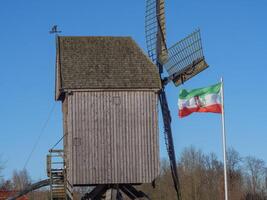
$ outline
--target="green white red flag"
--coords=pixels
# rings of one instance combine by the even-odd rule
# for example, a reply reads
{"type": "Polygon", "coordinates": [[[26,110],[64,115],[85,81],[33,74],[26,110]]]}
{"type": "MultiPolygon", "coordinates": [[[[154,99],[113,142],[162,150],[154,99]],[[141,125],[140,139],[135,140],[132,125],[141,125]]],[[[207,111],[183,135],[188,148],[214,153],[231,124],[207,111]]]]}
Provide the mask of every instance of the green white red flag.
{"type": "Polygon", "coordinates": [[[194,112],[204,112],[221,113],[222,111],[222,99],[221,97],[222,83],[219,83],[208,87],[195,89],[188,91],[184,89],[181,90],[179,96],[178,104],[179,110],[179,117],[184,117],[189,115],[194,112]]]}

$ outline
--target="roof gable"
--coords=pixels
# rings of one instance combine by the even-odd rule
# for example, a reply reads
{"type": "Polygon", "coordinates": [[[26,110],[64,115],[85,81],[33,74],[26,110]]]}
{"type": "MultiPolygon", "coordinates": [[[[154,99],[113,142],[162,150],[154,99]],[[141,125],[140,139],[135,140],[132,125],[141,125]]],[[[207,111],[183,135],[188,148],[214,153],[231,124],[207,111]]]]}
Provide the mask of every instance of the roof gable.
{"type": "Polygon", "coordinates": [[[158,71],[156,67],[130,37],[79,37],[59,36],[57,43],[57,73],[56,77],[62,79],[56,82],[58,90],[67,89],[158,89],[161,87],[161,83],[158,71]]]}

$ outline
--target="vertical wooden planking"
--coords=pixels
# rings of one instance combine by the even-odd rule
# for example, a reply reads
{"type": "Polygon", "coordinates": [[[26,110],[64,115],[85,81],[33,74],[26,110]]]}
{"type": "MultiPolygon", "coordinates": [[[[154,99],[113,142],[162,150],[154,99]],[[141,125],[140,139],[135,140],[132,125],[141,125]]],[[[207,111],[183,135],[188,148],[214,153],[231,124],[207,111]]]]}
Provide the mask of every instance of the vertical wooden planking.
{"type": "Polygon", "coordinates": [[[71,110],[72,106],[72,97],[71,99],[68,95],[67,97],[68,103],[68,112],[69,110],[67,117],[68,118],[67,123],[68,128],[67,133],[68,131],[68,146],[69,160],[70,165],[69,170],[70,173],[68,173],[70,178],[70,183],[72,183],[74,182],[73,177],[74,173],[73,162],[73,151],[72,146],[73,148],[72,142],[73,142],[72,138],[73,134],[73,121],[72,119],[73,111],[71,110]]]}
{"type": "Polygon", "coordinates": [[[126,179],[130,179],[130,174],[132,170],[132,166],[130,164],[130,158],[131,160],[130,153],[130,142],[131,138],[129,134],[129,129],[128,108],[129,107],[128,100],[128,93],[124,93],[122,92],[124,97],[123,102],[123,108],[124,114],[123,112],[124,120],[124,129],[123,131],[125,135],[125,147],[126,145],[125,152],[126,156],[125,160],[126,168],[127,168],[125,176],[126,176],[126,179]]]}
{"type": "Polygon", "coordinates": [[[98,128],[97,133],[99,141],[98,144],[98,149],[99,161],[97,166],[98,166],[99,173],[98,174],[98,182],[102,184],[104,180],[103,181],[104,173],[105,173],[103,169],[104,169],[104,159],[105,149],[103,145],[104,136],[103,127],[103,101],[102,92],[99,92],[98,95],[98,128]]]}
{"type": "Polygon", "coordinates": [[[81,164],[77,166],[78,171],[76,171],[76,175],[81,182],[83,182],[83,175],[84,173],[82,169],[83,163],[83,158],[82,153],[83,155],[82,148],[84,145],[81,143],[83,142],[82,139],[84,139],[83,134],[84,136],[84,132],[82,129],[82,118],[83,114],[82,110],[83,106],[82,103],[83,93],[79,93],[78,95],[77,93],[77,100],[76,100],[78,103],[78,111],[76,112],[78,120],[78,124],[76,136],[76,147],[77,151],[76,155],[77,159],[80,163],[81,164]]]}
{"type": "Polygon", "coordinates": [[[113,92],[111,92],[109,98],[110,96],[110,102],[112,110],[111,109],[112,115],[112,123],[110,129],[111,127],[112,137],[112,145],[113,149],[112,152],[112,156],[113,166],[112,164],[113,169],[112,171],[114,172],[113,175],[114,182],[119,182],[118,177],[118,173],[117,158],[118,160],[117,153],[117,142],[118,144],[117,135],[117,131],[116,118],[116,114],[114,105],[112,101],[113,96],[113,92]]]}
{"type": "Polygon", "coordinates": [[[137,131],[137,135],[139,136],[138,141],[138,145],[139,155],[143,155],[140,157],[138,155],[138,163],[139,168],[138,170],[140,173],[138,177],[141,177],[142,180],[144,180],[144,172],[148,171],[147,170],[143,170],[144,168],[142,166],[145,159],[144,160],[145,155],[144,157],[145,152],[143,150],[143,135],[146,134],[142,132],[142,111],[143,102],[141,102],[141,97],[140,92],[138,92],[136,93],[137,101],[137,105],[139,105],[134,107],[138,110],[136,110],[136,113],[138,113],[137,124],[136,124],[138,128],[137,131]]]}
{"type": "Polygon", "coordinates": [[[80,184],[123,183],[139,183],[150,182],[155,179],[159,172],[158,166],[159,166],[158,130],[157,123],[157,94],[151,91],[94,91],[90,92],[74,92],[68,99],[68,108],[69,112],[67,116],[68,145],[67,150],[69,149],[69,161],[68,176],[73,185],[80,184]]]}
{"type": "Polygon", "coordinates": [[[133,160],[133,164],[135,167],[133,174],[133,180],[136,182],[138,182],[138,177],[140,177],[139,160],[139,147],[138,140],[139,142],[138,125],[138,119],[135,115],[137,109],[135,105],[134,107],[134,104],[137,103],[137,95],[135,92],[133,95],[133,101],[131,106],[132,106],[133,113],[132,114],[132,119],[134,123],[129,125],[134,126],[134,131],[132,137],[133,141],[133,145],[134,149],[133,154],[134,159],[133,160]]]}
{"type": "Polygon", "coordinates": [[[88,164],[86,160],[87,145],[86,144],[84,141],[88,141],[87,138],[87,131],[86,126],[87,122],[86,117],[86,100],[87,98],[86,93],[81,93],[82,98],[81,99],[81,105],[82,103],[81,110],[82,114],[81,119],[81,126],[82,136],[81,140],[82,146],[81,148],[82,152],[81,151],[82,159],[81,157],[82,163],[81,169],[82,171],[82,182],[86,182],[87,174],[87,164],[88,164]]]}
{"type": "MultiPolygon", "coordinates": [[[[88,99],[87,93],[83,93],[83,117],[82,121],[83,125],[83,133],[84,141],[88,141],[88,138],[89,134],[87,134],[87,129],[88,131],[87,125],[88,123],[86,119],[86,114],[88,109],[87,107],[87,103],[86,99],[88,99]]],[[[89,168],[87,170],[87,166],[89,167],[90,165],[90,160],[87,160],[88,155],[88,145],[84,145],[83,143],[83,169],[84,173],[83,182],[86,182],[86,179],[88,179],[89,168]]],[[[89,122],[89,119],[88,120],[89,122]]]]}
{"type": "Polygon", "coordinates": [[[148,104],[149,112],[150,113],[148,117],[149,121],[148,124],[149,132],[151,132],[155,131],[156,134],[149,134],[149,139],[153,141],[154,145],[150,146],[149,149],[150,152],[154,152],[152,153],[151,154],[151,159],[149,159],[150,163],[150,167],[151,171],[150,175],[153,176],[152,172],[154,173],[158,173],[154,171],[155,162],[154,158],[156,149],[155,146],[156,146],[154,138],[158,137],[158,131],[157,133],[158,126],[156,123],[156,130],[155,127],[153,119],[155,116],[155,107],[156,105],[154,99],[155,101],[155,94],[151,93],[150,93],[148,97],[149,105],[148,104]]]}
{"type": "Polygon", "coordinates": [[[121,100],[121,118],[122,116],[121,132],[123,136],[123,150],[124,148],[123,156],[123,160],[124,166],[123,164],[124,172],[124,176],[127,180],[128,178],[128,173],[130,169],[130,166],[128,164],[128,159],[129,157],[128,152],[129,152],[127,144],[128,139],[128,135],[126,131],[127,124],[126,115],[126,93],[120,92],[121,100]]]}
{"type": "Polygon", "coordinates": [[[73,165],[74,171],[74,181],[77,182],[77,178],[79,181],[79,177],[77,177],[77,173],[79,172],[78,166],[82,163],[79,162],[79,165],[77,165],[78,161],[77,156],[77,147],[75,143],[75,138],[77,137],[78,133],[79,133],[77,129],[79,125],[78,112],[77,110],[79,106],[79,102],[77,102],[78,97],[77,99],[76,95],[75,94],[73,103],[75,103],[74,110],[73,109],[74,120],[75,120],[73,124],[73,136],[72,134],[73,145],[72,145],[74,156],[74,161],[73,165]],[[75,106],[78,105],[77,107],[75,106]]]}
{"type": "Polygon", "coordinates": [[[75,139],[76,154],[76,158],[80,163],[80,165],[77,165],[76,175],[77,179],[83,181],[82,178],[83,174],[82,169],[82,162],[83,164],[81,157],[82,159],[81,152],[81,147],[84,146],[79,143],[82,142],[80,139],[83,138],[83,134],[82,127],[81,119],[83,114],[82,111],[82,93],[78,93],[76,96],[77,108],[75,112],[77,119],[78,119],[77,122],[76,132],[75,139]]]}
{"type": "Polygon", "coordinates": [[[96,129],[94,135],[96,135],[97,140],[95,146],[96,144],[96,151],[97,149],[96,156],[97,154],[96,161],[97,159],[96,166],[96,171],[97,169],[96,177],[96,181],[99,183],[101,183],[101,167],[102,163],[101,162],[102,158],[101,155],[102,151],[101,146],[101,139],[99,130],[101,127],[101,123],[100,119],[101,111],[100,93],[96,93],[97,98],[95,102],[97,105],[97,110],[96,117],[97,115],[96,122],[96,129]]]}
{"type": "Polygon", "coordinates": [[[144,119],[146,122],[145,126],[143,127],[146,134],[146,145],[145,143],[146,154],[147,154],[149,159],[147,159],[147,165],[149,170],[147,172],[146,178],[146,182],[149,182],[148,177],[151,177],[153,171],[151,169],[152,162],[151,160],[151,156],[154,154],[151,151],[151,141],[153,144],[153,140],[151,140],[150,135],[151,137],[152,129],[150,132],[149,127],[151,126],[150,117],[151,116],[150,111],[151,113],[150,107],[151,103],[150,102],[150,93],[147,95],[143,94],[145,104],[144,105],[146,109],[144,110],[148,110],[148,112],[144,112],[144,116],[143,114],[144,119]]]}
{"type": "Polygon", "coordinates": [[[133,150],[132,142],[133,144],[132,135],[133,130],[132,129],[128,124],[130,124],[132,119],[131,113],[131,109],[132,101],[131,102],[132,97],[132,93],[126,93],[126,111],[126,116],[127,122],[126,120],[127,125],[126,128],[126,132],[128,136],[128,142],[127,140],[128,146],[128,151],[129,169],[129,174],[128,179],[133,180],[133,169],[134,171],[133,158],[132,153],[134,149],[133,150]]]}
{"type": "Polygon", "coordinates": [[[93,144],[95,143],[94,138],[95,138],[93,132],[94,134],[94,118],[91,113],[95,112],[94,111],[93,101],[94,97],[94,93],[92,91],[92,94],[87,93],[88,101],[89,109],[88,107],[87,113],[88,111],[90,118],[89,116],[88,130],[89,140],[87,140],[92,142],[88,144],[89,150],[90,148],[89,156],[91,156],[86,159],[91,160],[88,162],[89,166],[88,170],[90,170],[89,172],[89,176],[88,180],[91,182],[95,182],[95,178],[94,180],[95,174],[94,162],[95,158],[95,149],[93,144]]]}
{"type": "Polygon", "coordinates": [[[95,134],[96,132],[97,123],[96,122],[96,107],[95,103],[97,96],[96,97],[96,92],[92,92],[91,113],[89,113],[89,117],[92,117],[93,119],[91,126],[92,127],[91,131],[92,132],[88,131],[89,132],[87,133],[92,135],[92,142],[91,144],[88,140],[88,145],[91,145],[93,150],[93,155],[94,155],[92,159],[93,170],[92,177],[91,176],[92,183],[97,183],[96,177],[97,175],[96,164],[97,166],[97,150],[96,146],[97,140],[96,140],[97,138],[95,134]]]}
{"type": "Polygon", "coordinates": [[[111,135],[112,131],[110,129],[112,121],[111,120],[111,113],[110,96],[108,92],[106,95],[107,112],[107,118],[108,116],[107,124],[107,128],[106,126],[108,136],[107,137],[108,141],[107,145],[108,151],[107,160],[108,158],[108,164],[107,162],[108,168],[108,181],[106,182],[111,183],[112,181],[112,145],[111,141],[112,137],[111,135]]]}
{"type": "MultiPolygon", "coordinates": [[[[155,174],[159,174],[160,172],[160,152],[159,141],[159,137],[158,120],[158,111],[159,105],[158,107],[158,102],[157,98],[154,97],[153,99],[154,101],[154,109],[153,111],[154,115],[153,119],[154,119],[153,127],[153,131],[154,129],[155,131],[154,137],[156,138],[155,141],[155,150],[154,155],[156,159],[155,162],[154,161],[156,167],[154,175],[155,174]]],[[[158,94],[156,92],[156,94],[154,96],[158,94]]]]}
{"type": "MultiPolygon", "coordinates": [[[[67,128],[68,122],[67,124],[68,116],[68,105],[67,96],[62,103],[63,122],[63,140],[64,156],[64,162],[66,163],[64,163],[67,170],[69,170],[69,159],[70,161],[69,157],[68,148],[69,147],[68,142],[68,126],[67,128]]],[[[70,178],[68,177],[67,177],[68,179],[70,178]]]]}

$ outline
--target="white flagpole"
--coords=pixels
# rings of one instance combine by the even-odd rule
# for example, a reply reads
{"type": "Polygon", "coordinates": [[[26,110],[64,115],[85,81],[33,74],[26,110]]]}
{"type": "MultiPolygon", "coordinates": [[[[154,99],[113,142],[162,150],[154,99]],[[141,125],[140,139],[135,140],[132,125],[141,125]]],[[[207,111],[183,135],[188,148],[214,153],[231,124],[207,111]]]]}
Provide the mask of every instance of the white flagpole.
{"type": "Polygon", "coordinates": [[[222,123],[222,133],[223,147],[223,151],[224,167],[224,182],[225,196],[225,200],[228,200],[228,189],[227,172],[227,163],[226,146],[226,139],[225,128],[225,124],[224,107],[224,87],[223,78],[221,78],[221,94],[222,116],[221,115],[222,123]]]}

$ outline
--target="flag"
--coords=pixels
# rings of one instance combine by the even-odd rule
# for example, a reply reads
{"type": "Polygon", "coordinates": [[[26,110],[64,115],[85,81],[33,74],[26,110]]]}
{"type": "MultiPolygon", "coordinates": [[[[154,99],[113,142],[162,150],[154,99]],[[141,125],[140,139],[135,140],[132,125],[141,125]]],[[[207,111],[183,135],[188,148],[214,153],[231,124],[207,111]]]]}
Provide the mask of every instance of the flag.
{"type": "Polygon", "coordinates": [[[184,117],[189,115],[194,112],[205,112],[220,113],[222,112],[221,97],[221,89],[222,83],[218,83],[218,84],[203,88],[194,89],[190,91],[183,89],[180,91],[178,103],[179,111],[179,117],[184,117]]]}

